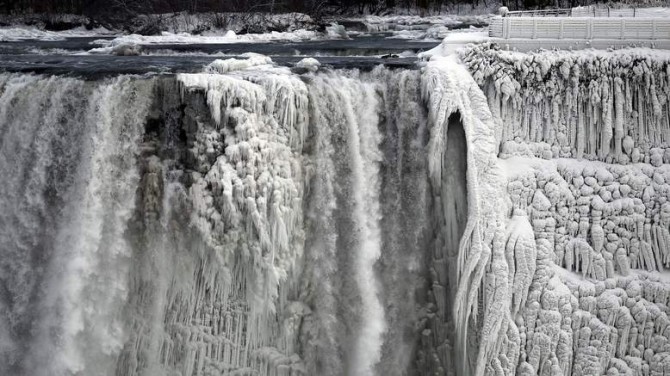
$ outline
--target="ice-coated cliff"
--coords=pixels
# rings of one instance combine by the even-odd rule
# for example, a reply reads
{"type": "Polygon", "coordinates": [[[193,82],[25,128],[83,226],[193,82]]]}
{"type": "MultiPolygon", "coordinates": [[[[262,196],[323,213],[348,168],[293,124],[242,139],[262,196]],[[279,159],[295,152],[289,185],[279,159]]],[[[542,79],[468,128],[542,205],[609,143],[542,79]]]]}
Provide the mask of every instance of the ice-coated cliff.
{"type": "Polygon", "coordinates": [[[0,375],[263,375],[274,376],[331,375],[663,375],[670,372],[670,323],[667,304],[670,297],[670,200],[668,157],[670,153],[670,57],[650,50],[516,54],[485,44],[466,48],[459,57],[435,57],[420,70],[331,70],[308,58],[292,69],[275,65],[270,58],[253,54],[212,63],[199,73],[157,77],[124,76],[91,82],[70,77],[0,74],[0,268],[0,375]]]}
{"type": "Polygon", "coordinates": [[[526,54],[500,51],[492,45],[482,45],[464,50],[461,58],[487,96],[489,107],[497,125],[498,162],[506,177],[506,253],[513,321],[498,340],[503,345],[488,367],[491,374],[634,375],[662,375],[670,372],[668,337],[668,293],[670,289],[665,270],[668,265],[668,200],[666,187],[670,98],[670,54],[642,49],[593,52],[548,51],[526,54]]]}

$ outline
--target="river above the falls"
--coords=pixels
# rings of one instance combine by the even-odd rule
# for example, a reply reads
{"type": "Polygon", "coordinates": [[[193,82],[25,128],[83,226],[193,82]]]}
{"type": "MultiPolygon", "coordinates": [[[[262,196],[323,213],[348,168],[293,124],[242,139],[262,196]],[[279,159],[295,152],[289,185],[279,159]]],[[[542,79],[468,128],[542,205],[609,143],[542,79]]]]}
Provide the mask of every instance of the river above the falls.
{"type": "Polygon", "coordinates": [[[48,74],[72,74],[91,78],[119,74],[168,73],[180,73],[201,71],[202,67],[217,59],[233,58],[249,52],[270,56],[276,64],[292,67],[305,57],[315,57],[322,65],[334,68],[356,68],[368,70],[377,65],[382,64],[391,67],[412,68],[417,60],[417,54],[432,49],[440,43],[434,40],[390,39],[391,33],[380,32],[343,40],[276,41],[247,43],[168,43],[138,45],[141,51],[137,56],[121,56],[111,53],[96,53],[100,46],[94,43],[113,39],[106,38],[81,37],[55,41],[31,40],[0,42],[0,71],[48,74]]]}

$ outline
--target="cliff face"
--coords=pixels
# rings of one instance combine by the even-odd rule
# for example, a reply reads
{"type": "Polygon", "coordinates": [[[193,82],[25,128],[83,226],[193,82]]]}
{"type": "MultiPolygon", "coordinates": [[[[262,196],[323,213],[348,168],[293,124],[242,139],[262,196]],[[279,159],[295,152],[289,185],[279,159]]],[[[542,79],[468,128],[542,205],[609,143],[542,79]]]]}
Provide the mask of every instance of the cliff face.
{"type": "MultiPolygon", "coordinates": [[[[508,264],[525,283],[517,285],[510,272],[511,298],[519,309],[513,319],[518,329],[501,348],[519,348],[518,374],[663,374],[667,365],[667,306],[668,287],[664,271],[668,264],[668,201],[666,185],[670,123],[670,54],[640,49],[610,52],[543,52],[532,54],[509,53],[481,46],[466,51],[461,57],[488,98],[491,111],[498,124],[499,162],[506,174],[508,199],[506,214],[509,218],[506,253],[508,264]],[[536,260],[535,265],[519,262],[520,254],[536,260]]],[[[491,365],[491,371],[513,374],[515,360],[501,354],[491,365]]]]}

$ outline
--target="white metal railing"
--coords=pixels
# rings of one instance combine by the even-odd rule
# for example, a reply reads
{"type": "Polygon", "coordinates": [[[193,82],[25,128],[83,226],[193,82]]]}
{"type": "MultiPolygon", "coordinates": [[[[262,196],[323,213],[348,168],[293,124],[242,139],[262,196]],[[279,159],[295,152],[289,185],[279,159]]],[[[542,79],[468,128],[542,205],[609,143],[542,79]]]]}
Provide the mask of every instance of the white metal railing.
{"type": "Polygon", "coordinates": [[[505,17],[536,17],[559,16],[570,16],[572,9],[570,8],[566,8],[564,9],[555,9],[537,10],[515,11],[510,11],[506,12],[505,17]]]}
{"type": "Polygon", "coordinates": [[[507,39],[511,38],[530,39],[580,39],[637,40],[646,39],[655,40],[659,39],[670,40],[670,19],[658,18],[641,18],[623,17],[615,19],[611,18],[585,18],[563,17],[550,18],[536,17],[496,17],[491,20],[489,28],[489,36],[507,39]]]}
{"type": "Polygon", "coordinates": [[[586,6],[584,7],[551,9],[539,10],[509,11],[505,12],[506,17],[587,17],[636,17],[637,11],[635,7],[627,8],[614,8],[606,7],[586,6]]]}

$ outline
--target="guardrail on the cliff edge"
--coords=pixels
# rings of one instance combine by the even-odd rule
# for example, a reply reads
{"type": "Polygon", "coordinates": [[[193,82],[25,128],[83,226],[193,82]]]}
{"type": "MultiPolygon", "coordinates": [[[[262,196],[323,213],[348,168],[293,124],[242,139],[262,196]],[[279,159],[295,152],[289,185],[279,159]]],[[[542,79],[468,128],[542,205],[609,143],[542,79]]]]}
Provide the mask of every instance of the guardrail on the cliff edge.
{"type": "Polygon", "coordinates": [[[661,18],[619,17],[614,18],[561,16],[549,17],[510,16],[510,12],[504,12],[502,16],[492,18],[489,28],[489,36],[506,39],[514,38],[523,39],[575,39],[592,40],[596,39],[607,40],[670,40],[670,19],[661,18]]]}

